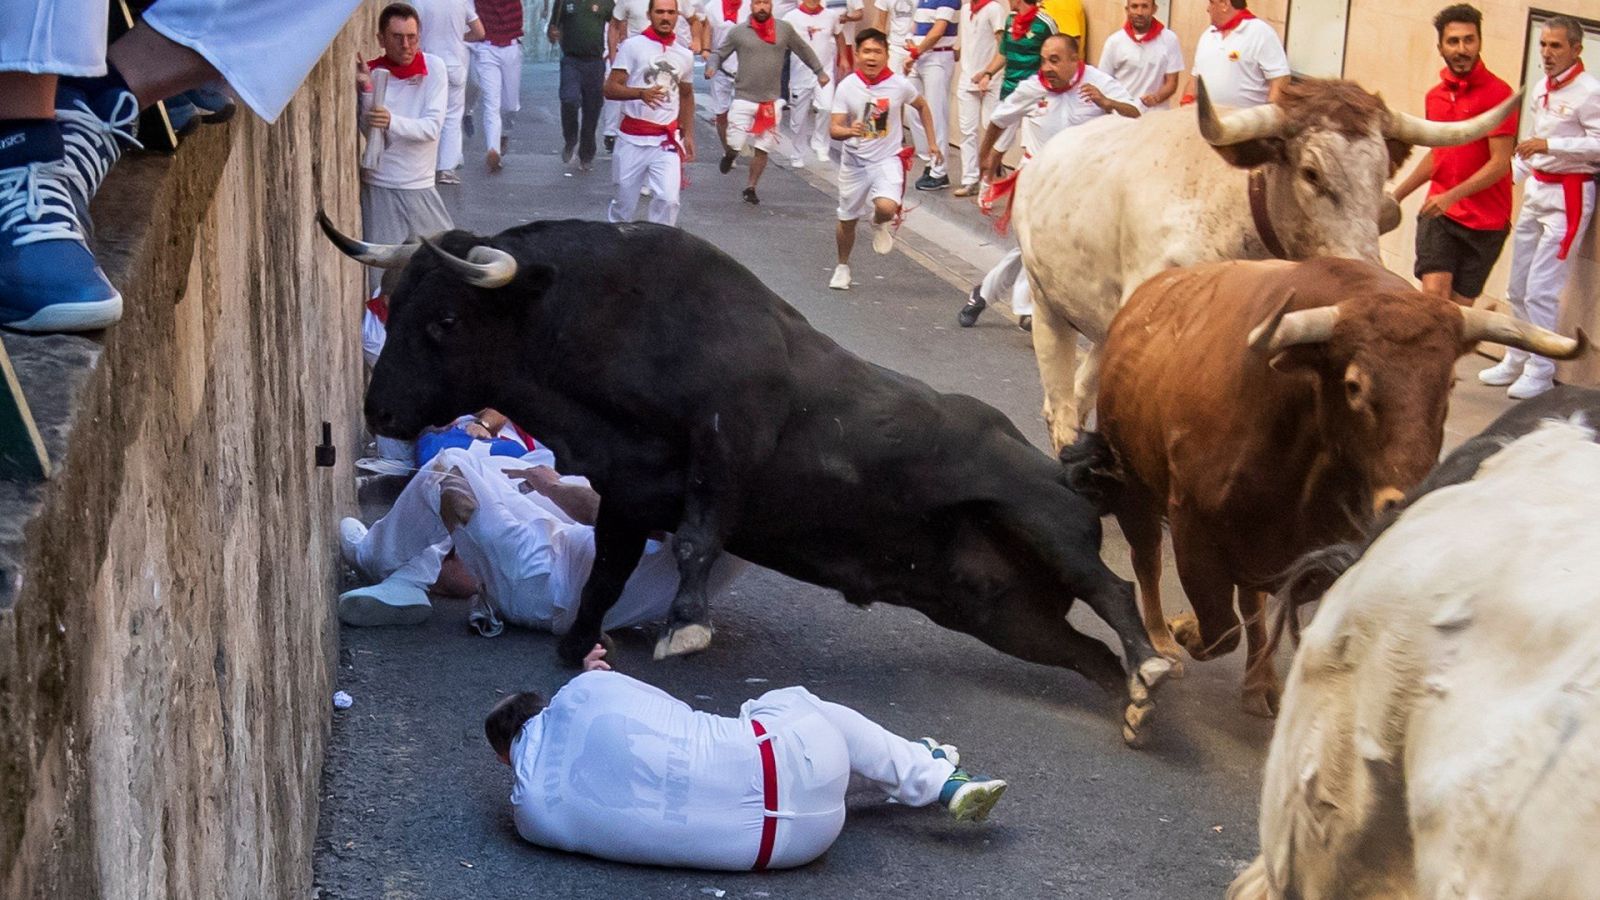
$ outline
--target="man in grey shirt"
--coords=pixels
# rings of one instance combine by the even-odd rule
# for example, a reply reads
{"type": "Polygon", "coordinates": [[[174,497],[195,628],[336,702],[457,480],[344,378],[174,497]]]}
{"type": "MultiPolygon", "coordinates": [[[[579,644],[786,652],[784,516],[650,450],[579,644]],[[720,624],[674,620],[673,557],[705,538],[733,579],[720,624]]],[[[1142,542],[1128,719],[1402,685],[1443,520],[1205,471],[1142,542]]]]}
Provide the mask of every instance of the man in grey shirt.
{"type": "Polygon", "coordinates": [[[725,174],[729,172],[737,155],[748,144],[753,150],[748,186],[743,192],[743,199],[750,204],[759,204],[755,188],[767,163],[768,154],[778,146],[778,106],[786,51],[792,52],[817,75],[820,87],[828,85],[829,77],[811,47],[790,25],[772,17],[772,0],[751,0],[750,15],[746,23],[733,29],[712,55],[705,68],[706,77],[711,77],[729,56],[738,56],[738,70],[734,75],[734,98],[728,112],[727,144],[718,169],[725,174]]]}

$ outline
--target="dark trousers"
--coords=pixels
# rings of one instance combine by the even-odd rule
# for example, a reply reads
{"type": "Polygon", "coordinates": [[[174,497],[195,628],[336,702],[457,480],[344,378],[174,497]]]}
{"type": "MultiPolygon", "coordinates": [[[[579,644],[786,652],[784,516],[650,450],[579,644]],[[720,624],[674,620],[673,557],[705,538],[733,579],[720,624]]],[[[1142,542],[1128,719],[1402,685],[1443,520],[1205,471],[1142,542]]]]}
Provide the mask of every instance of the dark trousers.
{"type": "Polygon", "coordinates": [[[603,100],[602,92],[605,73],[604,57],[582,58],[564,55],[561,60],[559,90],[563,134],[566,147],[577,145],[579,158],[583,162],[592,161],[596,154],[596,132],[603,100]]]}

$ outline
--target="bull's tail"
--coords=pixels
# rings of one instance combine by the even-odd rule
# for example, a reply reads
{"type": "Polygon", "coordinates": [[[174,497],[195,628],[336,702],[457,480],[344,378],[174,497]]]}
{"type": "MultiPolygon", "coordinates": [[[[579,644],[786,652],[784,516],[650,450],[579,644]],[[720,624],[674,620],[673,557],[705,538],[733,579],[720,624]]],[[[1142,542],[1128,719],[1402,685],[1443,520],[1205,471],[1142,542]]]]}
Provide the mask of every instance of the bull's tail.
{"type": "Polygon", "coordinates": [[[1368,544],[1364,541],[1352,541],[1334,544],[1306,553],[1294,562],[1285,574],[1280,588],[1276,593],[1277,606],[1268,643],[1268,653],[1275,652],[1285,634],[1289,635],[1297,646],[1299,642],[1299,608],[1321,600],[1337,579],[1362,558],[1368,544]]]}
{"type": "Polygon", "coordinates": [[[1100,515],[1105,516],[1115,507],[1124,483],[1123,475],[1114,451],[1108,441],[1098,432],[1080,431],[1078,439],[1061,450],[1059,458],[1063,468],[1060,478],[1062,484],[1085,497],[1095,504],[1100,515]]]}

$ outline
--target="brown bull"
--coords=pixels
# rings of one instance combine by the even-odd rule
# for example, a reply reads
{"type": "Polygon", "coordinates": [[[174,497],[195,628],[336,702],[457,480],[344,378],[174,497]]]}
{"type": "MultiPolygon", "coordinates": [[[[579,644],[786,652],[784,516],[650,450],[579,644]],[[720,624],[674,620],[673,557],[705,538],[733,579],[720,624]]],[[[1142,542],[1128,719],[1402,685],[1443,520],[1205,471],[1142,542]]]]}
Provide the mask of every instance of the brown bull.
{"type": "Polygon", "coordinates": [[[1586,338],[1567,339],[1500,316],[1421,294],[1401,278],[1371,263],[1320,257],[1303,263],[1236,261],[1168,271],[1139,286],[1110,328],[1098,401],[1101,433],[1122,480],[1109,502],[1131,546],[1146,627],[1157,650],[1176,658],[1175,637],[1196,661],[1227,653],[1237,646],[1241,621],[1233,606],[1236,589],[1248,642],[1242,701],[1247,711],[1268,717],[1276,712],[1278,692],[1261,613],[1265,599],[1300,553],[1356,535],[1370,515],[1397,501],[1438,461],[1455,361],[1477,342],[1487,340],[1566,359],[1582,351],[1586,338]],[[1169,522],[1178,573],[1195,615],[1166,622],[1159,593],[1163,517],[1169,522]]]}

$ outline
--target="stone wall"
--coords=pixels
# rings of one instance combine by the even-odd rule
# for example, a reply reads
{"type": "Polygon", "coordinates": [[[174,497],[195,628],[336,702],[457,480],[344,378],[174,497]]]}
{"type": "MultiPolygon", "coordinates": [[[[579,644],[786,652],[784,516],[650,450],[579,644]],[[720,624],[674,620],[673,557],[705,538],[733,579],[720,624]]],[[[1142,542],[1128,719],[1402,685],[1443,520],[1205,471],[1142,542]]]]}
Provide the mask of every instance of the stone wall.
{"type": "Polygon", "coordinates": [[[355,505],[351,467],[360,433],[359,270],[327,246],[312,222],[319,201],[350,230],[358,229],[356,130],[350,64],[371,17],[359,16],[332,47],[280,120],[270,127],[242,110],[231,125],[204,128],[171,157],[140,155],[122,161],[94,207],[100,258],[126,298],[126,320],[100,338],[4,336],[57,467],[43,486],[0,485],[0,897],[307,897],[337,634],[330,603],[339,573],[336,525],[355,505]],[[332,423],[337,466],[317,469],[312,457],[324,421],[332,423]]]}

